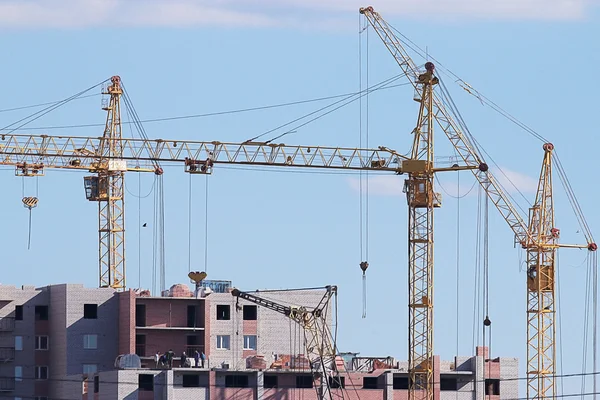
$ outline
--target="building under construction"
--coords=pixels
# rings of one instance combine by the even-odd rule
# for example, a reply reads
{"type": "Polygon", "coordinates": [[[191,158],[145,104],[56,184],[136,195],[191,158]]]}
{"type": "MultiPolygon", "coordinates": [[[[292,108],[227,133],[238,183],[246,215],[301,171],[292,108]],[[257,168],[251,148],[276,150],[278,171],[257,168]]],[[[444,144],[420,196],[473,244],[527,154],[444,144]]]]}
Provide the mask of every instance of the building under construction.
{"type": "MultiPolygon", "coordinates": [[[[387,399],[434,400],[446,396],[517,398],[516,359],[489,360],[483,347],[474,356],[445,363],[434,355],[434,210],[442,206],[442,196],[435,190],[437,173],[470,171],[485,195],[485,222],[489,205],[496,208],[514,234],[514,244],[525,250],[527,300],[523,307],[527,314],[526,366],[527,398],[556,398],[556,348],[555,260],[558,247],[590,250],[589,262],[595,272],[597,246],[552,144],[539,135],[544,152],[535,198],[523,215],[499,179],[494,176],[475,137],[470,133],[437,72],[440,68],[426,57],[424,64],[415,63],[401,37],[371,6],[359,9],[366,24],[376,32],[414,89],[413,98],[418,104],[412,147],[407,153],[384,146],[369,149],[277,144],[271,140],[235,142],[148,139],[142,131],[139,139],[122,138],[121,97],[130,102],[118,75],[104,82],[106,126],[102,137],[3,134],[0,143],[1,164],[15,166],[16,176],[37,177],[49,168],[77,170],[92,174],[84,178],[87,199],[98,203],[99,289],[88,289],[75,285],[54,285],[41,288],[0,287],[3,373],[0,390],[22,398],[218,398],[286,398],[298,394],[326,399],[341,396],[373,396],[387,399]],[[341,360],[334,343],[328,338],[332,324],[322,303],[323,294],[308,291],[252,294],[236,291],[224,281],[211,294],[182,285],[152,297],[149,292],[127,290],[125,264],[125,173],[155,173],[158,193],[162,193],[162,163],[181,164],[185,173],[209,175],[221,164],[281,168],[315,168],[405,175],[404,185],[408,209],[408,364],[388,359],[341,360]],[[555,226],[552,175],[555,167],[584,236],[575,244],[560,242],[560,229],[555,226]],[[437,164],[434,154],[434,124],[446,137],[456,155],[450,165],[437,164]],[[180,365],[184,353],[206,355],[204,367],[180,365]],[[167,369],[155,362],[155,353],[174,352],[167,369]]],[[[487,261],[487,223],[482,223],[483,257],[487,261]]],[[[23,204],[31,211],[37,204],[37,197],[23,196],[23,204]]],[[[156,225],[164,228],[164,209],[157,208],[156,225]]],[[[364,274],[369,263],[361,255],[360,264],[364,274]]],[[[491,324],[487,314],[483,318],[485,328],[491,324]]],[[[476,90],[459,81],[470,94],[476,90]]],[[[134,113],[134,125],[142,125],[134,113]]]]}
{"type": "MultiPolygon", "coordinates": [[[[232,296],[231,281],[205,281],[200,291],[193,291],[186,285],[176,285],[159,296],[150,296],[149,292],[133,290],[118,292],[110,288],[88,288],[74,284],[54,285],[38,288],[0,285],[0,357],[0,390],[6,397],[43,399],[281,399],[296,396],[318,399],[319,382],[314,380],[314,368],[306,353],[304,329],[287,316],[249,301],[232,296]],[[156,364],[156,352],[163,354],[173,350],[175,356],[170,365],[156,364]],[[195,365],[195,351],[205,354],[204,365],[195,365]],[[192,362],[181,362],[184,351],[192,362]],[[116,325],[114,315],[119,315],[116,325]]],[[[481,346],[473,357],[457,357],[452,361],[440,361],[439,357],[434,357],[435,398],[483,399],[485,394],[501,399],[518,398],[518,367],[516,358],[487,359],[487,349],[481,346]]],[[[408,391],[407,362],[397,362],[393,357],[365,357],[336,353],[335,362],[340,378],[328,383],[333,396],[356,399],[406,399],[408,391]]],[[[261,296],[274,304],[296,304],[311,308],[323,299],[323,290],[260,291],[261,296]]],[[[330,328],[333,321],[328,313],[323,313],[323,321],[330,328]]]]}

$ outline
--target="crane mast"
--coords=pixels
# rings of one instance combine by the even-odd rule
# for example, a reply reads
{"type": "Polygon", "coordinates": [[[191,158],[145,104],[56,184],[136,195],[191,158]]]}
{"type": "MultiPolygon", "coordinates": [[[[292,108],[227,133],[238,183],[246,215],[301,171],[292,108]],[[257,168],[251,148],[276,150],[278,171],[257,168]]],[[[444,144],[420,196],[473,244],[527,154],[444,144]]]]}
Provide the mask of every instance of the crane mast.
{"type": "Polygon", "coordinates": [[[554,147],[550,142],[543,145],[545,152],[538,184],[535,201],[529,212],[529,225],[531,240],[527,245],[527,398],[555,398],[556,394],[555,375],[555,361],[556,357],[555,344],[555,306],[554,302],[555,282],[555,258],[559,231],[554,224],[554,215],[552,181],[552,152],[554,147]]]}
{"type": "MultiPolygon", "coordinates": [[[[545,154],[536,197],[534,204],[530,211],[529,224],[519,214],[500,184],[489,170],[478,149],[453,118],[437,94],[432,91],[430,109],[435,121],[445,134],[464,163],[466,169],[470,169],[494,205],[508,224],[515,236],[515,242],[527,251],[528,274],[527,289],[527,371],[528,377],[527,394],[529,399],[554,398],[556,393],[555,376],[556,355],[555,350],[554,268],[556,247],[585,248],[591,251],[597,251],[597,245],[592,241],[590,232],[586,232],[588,243],[584,245],[557,244],[559,232],[554,226],[554,213],[552,197],[551,160],[553,145],[549,143],[544,144],[545,154]]],[[[401,68],[411,81],[415,90],[419,90],[419,73],[415,64],[392,29],[371,6],[359,9],[381,39],[401,68]]],[[[409,388],[409,398],[415,398],[414,388],[409,388]]],[[[411,325],[409,338],[418,334],[411,325]]],[[[411,371],[411,378],[417,374],[411,371]]],[[[428,391],[428,398],[433,395],[428,391]]],[[[403,161],[403,165],[409,161],[403,161]]]]}
{"type": "Polygon", "coordinates": [[[98,151],[97,185],[98,191],[94,197],[89,200],[98,202],[99,227],[99,287],[111,287],[117,289],[124,289],[126,284],[125,279],[125,241],[124,174],[126,168],[122,159],[123,153],[120,99],[122,92],[119,76],[113,76],[105,93],[110,96],[107,106],[102,108],[107,111],[107,116],[104,134],[100,141],[98,151]]]}
{"type": "MultiPolygon", "coordinates": [[[[334,394],[331,390],[329,378],[339,381],[339,372],[336,366],[337,351],[327,320],[328,311],[331,297],[337,294],[337,286],[325,286],[326,292],[317,306],[313,308],[308,308],[304,306],[286,306],[271,300],[260,297],[254,294],[235,289],[231,292],[234,297],[240,298],[284,315],[300,325],[304,330],[306,355],[314,372],[318,373],[320,383],[317,389],[317,395],[320,400],[334,400],[334,394]]],[[[340,396],[343,398],[343,391],[340,396]]]]}
{"type": "Polygon", "coordinates": [[[409,176],[405,183],[408,206],[408,230],[409,252],[408,256],[409,308],[409,350],[408,357],[409,379],[409,399],[421,398],[429,400],[433,399],[433,277],[434,261],[433,256],[434,208],[439,206],[438,198],[434,192],[433,149],[433,132],[432,101],[433,85],[437,84],[437,79],[433,74],[433,64],[429,63],[426,72],[419,76],[420,95],[417,99],[420,103],[419,113],[416,127],[413,132],[414,136],[411,160],[403,161],[402,168],[409,176]]]}

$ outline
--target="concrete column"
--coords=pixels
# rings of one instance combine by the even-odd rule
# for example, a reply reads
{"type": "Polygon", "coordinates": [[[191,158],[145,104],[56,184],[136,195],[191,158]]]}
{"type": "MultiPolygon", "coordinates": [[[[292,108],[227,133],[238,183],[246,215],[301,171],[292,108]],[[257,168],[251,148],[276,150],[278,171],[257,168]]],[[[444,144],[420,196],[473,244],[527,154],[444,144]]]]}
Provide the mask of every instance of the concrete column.
{"type": "Polygon", "coordinates": [[[254,399],[257,400],[262,400],[264,396],[264,372],[262,371],[257,371],[256,374],[256,387],[254,392],[255,396],[254,399]]]}
{"type": "Polygon", "coordinates": [[[472,369],[474,372],[475,400],[485,400],[485,392],[484,369],[484,355],[472,357],[473,368],[472,369]]]}
{"type": "Polygon", "coordinates": [[[384,382],[384,399],[387,400],[393,400],[394,396],[393,389],[393,373],[389,371],[387,371],[383,374],[384,382]]]}

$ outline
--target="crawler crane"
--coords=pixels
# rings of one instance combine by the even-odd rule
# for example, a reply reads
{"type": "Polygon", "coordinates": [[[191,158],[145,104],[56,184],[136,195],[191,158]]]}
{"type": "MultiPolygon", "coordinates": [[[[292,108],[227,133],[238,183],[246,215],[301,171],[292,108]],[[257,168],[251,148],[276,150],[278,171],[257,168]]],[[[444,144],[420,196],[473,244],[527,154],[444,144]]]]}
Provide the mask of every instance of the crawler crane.
{"type": "Polygon", "coordinates": [[[241,291],[237,289],[232,290],[232,295],[238,299],[244,299],[257,305],[284,315],[301,326],[304,332],[306,355],[309,360],[314,382],[320,382],[316,387],[318,400],[332,400],[336,398],[344,399],[343,390],[332,392],[331,381],[340,383],[340,375],[336,365],[337,352],[334,338],[327,320],[331,304],[330,300],[337,292],[337,286],[325,286],[326,292],[316,307],[295,306],[286,306],[251,293],[241,291]]]}
{"type": "MultiPolygon", "coordinates": [[[[515,242],[527,251],[528,276],[527,281],[527,398],[532,399],[556,398],[555,374],[555,333],[554,274],[555,252],[558,247],[586,248],[590,251],[598,250],[586,223],[582,224],[587,243],[583,245],[558,244],[559,231],[554,225],[554,214],[552,194],[551,157],[554,146],[549,143],[544,144],[545,153],[535,201],[530,210],[529,224],[526,224],[499,183],[491,173],[474,141],[464,133],[453,112],[447,109],[441,96],[432,89],[440,80],[434,75],[435,67],[430,61],[425,64],[425,72],[421,72],[387,22],[371,7],[360,8],[360,13],[364,15],[413,85],[415,91],[422,93],[418,100],[421,105],[420,116],[427,114],[429,132],[424,137],[418,123],[415,133],[415,144],[419,135],[428,142],[422,148],[433,154],[432,124],[435,120],[443,131],[464,163],[462,168],[470,169],[502,216],[515,234],[515,242]]],[[[409,288],[409,400],[433,400],[432,356],[433,352],[433,323],[431,319],[433,303],[433,251],[418,251],[420,243],[433,241],[433,222],[419,225],[410,220],[409,288]],[[416,294],[427,293],[422,302],[416,294]],[[415,235],[415,231],[421,232],[420,238],[415,235]]],[[[415,183],[425,186],[425,190],[430,199],[427,203],[427,221],[433,221],[432,202],[435,198],[432,187],[434,169],[427,166],[419,172],[428,179],[422,182],[415,178],[414,171],[404,168],[405,164],[410,165],[411,161],[403,161],[403,171],[409,173],[407,196],[409,200],[409,216],[420,214],[411,207],[411,200],[415,198],[415,183]]],[[[585,221],[580,211],[575,207],[580,221],[585,221]]],[[[577,200],[568,192],[572,202],[577,200]]],[[[428,155],[428,165],[433,156],[428,155]]]]}

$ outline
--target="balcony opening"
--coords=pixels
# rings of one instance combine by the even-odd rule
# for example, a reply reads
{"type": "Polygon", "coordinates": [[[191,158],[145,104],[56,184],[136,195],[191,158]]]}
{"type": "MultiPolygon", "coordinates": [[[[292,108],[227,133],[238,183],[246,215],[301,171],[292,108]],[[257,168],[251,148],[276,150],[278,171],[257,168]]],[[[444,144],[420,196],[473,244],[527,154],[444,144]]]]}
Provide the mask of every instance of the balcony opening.
{"type": "Polygon", "coordinates": [[[48,306],[44,305],[37,305],[39,306],[35,306],[35,320],[38,321],[43,321],[48,320],[48,306]]]}
{"type": "Polygon", "coordinates": [[[500,381],[499,379],[486,379],[485,382],[485,394],[488,395],[500,395],[500,389],[499,385],[500,381]]]}
{"type": "Polygon", "coordinates": [[[15,320],[23,320],[23,307],[22,305],[19,305],[15,306],[15,320]]]}
{"type": "Polygon", "coordinates": [[[302,374],[304,375],[297,375],[296,378],[296,388],[312,388],[313,386],[313,378],[312,376],[307,374],[302,374]]]}
{"type": "Polygon", "coordinates": [[[276,375],[264,375],[263,380],[263,384],[264,388],[277,388],[278,386],[278,376],[276,375]]]}
{"type": "Polygon", "coordinates": [[[154,387],[154,375],[150,374],[139,374],[138,377],[138,385],[139,391],[153,391],[154,387]]]}
{"type": "Polygon", "coordinates": [[[185,387],[200,387],[200,376],[196,374],[194,375],[188,374],[186,374],[182,376],[182,386],[185,387]]]}
{"type": "Polygon", "coordinates": [[[136,354],[140,357],[145,357],[146,339],[146,335],[144,335],[136,334],[135,338],[136,354]]]}
{"type": "Polygon", "coordinates": [[[197,325],[196,310],[196,306],[194,305],[188,305],[187,308],[187,327],[197,328],[197,325]]]}
{"type": "Polygon", "coordinates": [[[98,305],[96,304],[84,304],[84,319],[97,319],[98,315],[97,313],[98,309],[98,305]]]}
{"type": "Polygon", "coordinates": [[[230,320],[230,306],[228,305],[217,305],[217,320],[230,320]]]}
{"type": "Polygon", "coordinates": [[[378,377],[364,377],[363,380],[363,389],[378,389],[378,377]]]}
{"type": "Polygon", "coordinates": [[[440,390],[443,391],[456,391],[458,388],[458,382],[456,377],[441,377],[440,380],[440,390]]]}
{"type": "Polygon", "coordinates": [[[398,390],[408,390],[409,384],[409,378],[407,377],[394,377],[393,380],[393,389],[398,390]]]}
{"type": "Polygon", "coordinates": [[[249,376],[247,375],[226,375],[225,380],[225,387],[238,388],[245,388],[249,387],[249,376]]]}
{"type": "Polygon", "coordinates": [[[243,308],[243,320],[257,320],[257,306],[255,305],[244,305],[243,308]]]}
{"type": "Polygon", "coordinates": [[[146,325],[146,308],[145,304],[137,304],[136,307],[135,319],[137,328],[138,327],[145,327],[146,325]]]}

